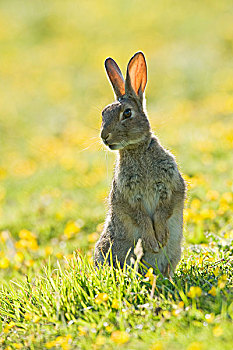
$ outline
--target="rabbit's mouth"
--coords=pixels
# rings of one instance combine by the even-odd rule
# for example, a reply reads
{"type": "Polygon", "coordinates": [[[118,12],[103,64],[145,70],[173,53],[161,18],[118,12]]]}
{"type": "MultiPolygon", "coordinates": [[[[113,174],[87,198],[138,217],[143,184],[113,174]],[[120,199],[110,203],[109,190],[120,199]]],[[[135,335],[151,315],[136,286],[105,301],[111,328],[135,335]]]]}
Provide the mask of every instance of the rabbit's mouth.
{"type": "Polygon", "coordinates": [[[120,144],[108,144],[109,149],[112,150],[118,150],[123,148],[123,145],[119,143],[120,144]]]}

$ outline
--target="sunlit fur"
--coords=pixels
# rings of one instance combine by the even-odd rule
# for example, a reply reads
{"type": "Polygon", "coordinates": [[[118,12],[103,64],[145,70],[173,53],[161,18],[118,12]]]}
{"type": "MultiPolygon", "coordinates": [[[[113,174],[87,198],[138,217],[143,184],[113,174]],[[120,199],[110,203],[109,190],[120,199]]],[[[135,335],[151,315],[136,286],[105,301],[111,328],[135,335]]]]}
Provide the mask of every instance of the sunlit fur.
{"type": "MultiPolygon", "coordinates": [[[[130,80],[128,76],[126,93],[115,102],[105,108],[102,113],[102,121],[101,136],[105,143],[110,149],[118,151],[111,191],[109,198],[109,209],[103,231],[95,249],[95,262],[96,266],[104,262],[110,250],[112,258],[114,265],[118,260],[122,267],[125,261],[129,264],[135,259],[134,248],[140,238],[143,250],[143,259],[150,267],[157,268],[165,275],[171,275],[180,259],[183,224],[183,209],[185,193],[185,186],[184,181],[178,170],[174,157],[160,145],[159,141],[152,133],[148,119],[143,108],[144,104],[142,92],[137,96],[130,86],[130,80]],[[122,113],[126,108],[131,108],[133,114],[130,118],[123,120],[122,113]]],[[[114,88],[114,84],[118,82],[122,88],[122,79],[114,80],[113,89],[119,92],[119,88],[114,88]]]]}
{"type": "Polygon", "coordinates": [[[132,99],[125,97],[119,101],[107,106],[102,113],[102,134],[105,135],[111,133],[111,139],[108,140],[108,142],[111,146],[111,144],[118,145],[119,148],[109,148],[112,149],[117,149],[124,148],[144,140],[150,135],[150,127],[148,119],[140,105],[139,105],[132,99]],[[132,111],[132,117],[121,121],[121,114],[129,107],[132,111]]]}

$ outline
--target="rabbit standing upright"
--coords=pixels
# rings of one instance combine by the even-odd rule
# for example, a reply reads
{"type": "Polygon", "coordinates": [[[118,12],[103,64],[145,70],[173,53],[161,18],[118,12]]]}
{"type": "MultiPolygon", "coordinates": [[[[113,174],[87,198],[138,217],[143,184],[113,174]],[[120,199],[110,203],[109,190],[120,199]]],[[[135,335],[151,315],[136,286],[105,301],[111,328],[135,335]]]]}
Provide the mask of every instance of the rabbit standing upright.
{"type": "Polygon", "coordinates": [[[183,211],[185,192],[185,183],[178,170],[174,157],[160,145],[159,141],[152,132],[146,115],[144,93],[147,81],[147,67],[143,52],[138,52],[129,60],[125,81],[119,67],[112,58],[105,59],[105,67],[117,98],[115,102],[105,107],[102,113],[102,124],[101,137],[104,143],[109,149],[118,151],[111,191],[109,198],[109,209],[103,231],[95,247],[94,261],[97,266],[103,263],[110,249],[114,265],[118,260],[122,267],[125,262],[130,264],[130,259],[134,254],[134,248],[140,237],[143,250],[143,261],[154,268],[158,267],[162,274],[171,276],[180,259],[181,253],[181,245],[183,226],[183,211]]]}

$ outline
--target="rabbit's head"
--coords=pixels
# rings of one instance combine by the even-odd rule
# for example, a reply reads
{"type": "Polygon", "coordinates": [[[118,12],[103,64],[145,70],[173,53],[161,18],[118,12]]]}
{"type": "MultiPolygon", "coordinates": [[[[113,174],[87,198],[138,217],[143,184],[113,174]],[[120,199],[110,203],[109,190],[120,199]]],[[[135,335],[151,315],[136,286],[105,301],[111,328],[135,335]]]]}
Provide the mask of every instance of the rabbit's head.
{"type": "Polygon", "coordinates": [[[103,109],[102,114],[102,120],[101,137],[104,143],[112,150],[117,150],[122,148],[135,146],[148,138],[150,134],[150,127],[149,122],[143,108],[144,102],[144,93],[147,81],[147,68],[145,58],[143,52],[137,52],[130,60],[127,67],[126,80],[124,80],[120,69],[115,61],[111,58],[107,58],[105,62],[105,67],[110,81],[116,96],[117,100],[103,109]]]}

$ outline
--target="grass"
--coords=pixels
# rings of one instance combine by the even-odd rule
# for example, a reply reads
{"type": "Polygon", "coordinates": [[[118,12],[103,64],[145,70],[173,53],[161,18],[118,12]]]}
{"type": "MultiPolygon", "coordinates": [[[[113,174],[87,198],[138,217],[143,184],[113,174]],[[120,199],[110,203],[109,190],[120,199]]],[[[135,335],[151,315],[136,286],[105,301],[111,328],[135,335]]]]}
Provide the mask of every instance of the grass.
{"type": "Polygon", "coordinates": [[[37,349],[52,348],[75,349],[177,349],[181,350],[232,349],[233,296],[232,291],[232,248],[233,228],[232,224],[233,186],[232,137],[233,133],[232,64],[232,6],[230,1],[192,2],[156,1],[144,0],[142,9],[140,2],[87,1],[79,2],[55,0],[51,2],[33,1],[24,6],[17,0],[2,0],[0,6],[0,35],[1,43],[0,72],[2,83],[0,87],[0,143],[1,147],[0,170],[0,349],[37,349]],[[93,270],[93,249],[101,231],[105,215],[105,201],[111,181],[114,153],[106,152],[99,140],[100,117],[102,108],[114,99],[102,63],[107,56],[115,57],[124,72],[128,59],[138,50],[145,51],[149,69],[149,80],[146,92],[148,112],[152,126],[162,144],[173,152],[188,184],[182,259],[172,280],[165,279],[159,275],[154,278],[150,272],[143,276],[134,271],[123,271],[106,266],[98,271],[93,270]]]}
{"type": "Polygon", "coordinates": [[[3,329],[3,341],[5,345],[23,344],[25,348],[52,348],[58,345],[64,349],[73,348],[104,348],[115,349],[117,344],[121,345],[130,340],[130,348],[154,349],[171,348],[185,348],[193,343],[199,350],[205,342],[214,349],[230,349],[232,342],[232,326],[230,320],[233,315],[233,300],[230,290],[232,283],[231,261],[232,247],[226,245],[227,241],[221,240],[215,237],[212,241],[211,248],[208,252],[196,246],[186,252],[187,256],[180,266],[173,280],[166,279],[159,275],[155,277],[149,273],[145,276],[139,274],[134,268],[130,271],[111,268],[107,266],[95,271],[92,264],[80,255],[76,253],[66,261],[66,267],[62,268],[58,261],[56,268],[52,268],[50,261],[43,269],[43,273],[31,279],[27,277],[22,282],[12,282],[3,290],[0,298],[1,306],[1,314],[6,322],[3,329]],[[207,256],[197,267],[196,261],[201,257],[207,256]]]}

